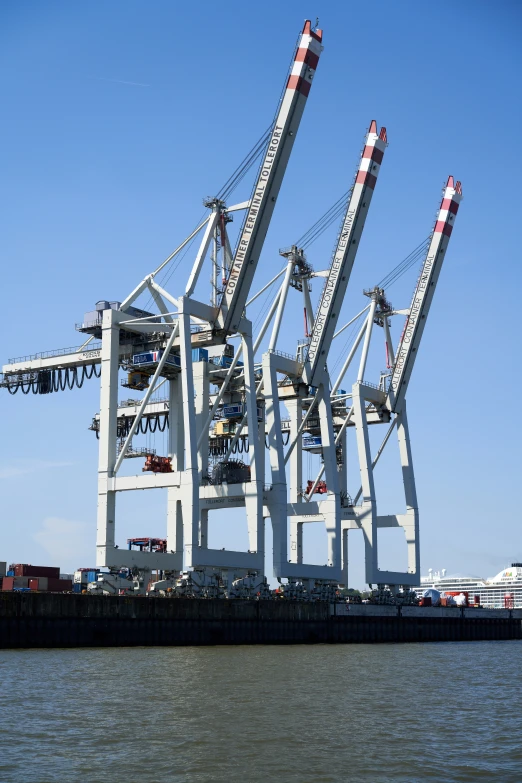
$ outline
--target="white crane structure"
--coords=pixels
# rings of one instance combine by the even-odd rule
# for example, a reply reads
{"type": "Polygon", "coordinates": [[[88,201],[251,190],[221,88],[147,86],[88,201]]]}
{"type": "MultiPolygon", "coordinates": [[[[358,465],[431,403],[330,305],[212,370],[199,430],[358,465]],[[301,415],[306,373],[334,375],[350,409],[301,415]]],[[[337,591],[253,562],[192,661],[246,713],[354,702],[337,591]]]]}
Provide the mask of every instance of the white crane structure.
{"type": "Polygon", "coordinates": [[[393,310],[381,285],[365,292],[371,301],[341,329],[339,318],[387,143],[386,130],[371,122],[351,189],[331,213],[343,217],[329,267],[315,273],[299,243],[282,252],[287,265],[254,295],[250,293],[280,189],[322,50],[322,32],[305,22],[274,121],[245,163],[246,168],[262,158],[249,200],[230,206],[226,203],[240,170],[217,196],[204,202],[209,214],[184,241],[121,302],[100,301],[77,328],[88,337],[81,347],[12,360],[4,366],[1,384],[11,393],[48,393],[83,385],[84,378],[100,377],[100,409],[91,426],[99,438],[97,535],[97,567],[110,569],[104,580],[117,589],[121,568],[134,573],[136,589],[145,591],[152,571],[162,572],[160,583],[195,595],[267,596],[265,568],[265,521],[270,519],[273,533],[273,572],[290,598],[308,592],[327,599],[348,581],[348,530],[364,531],[367,583],[403,588],[419,583],[419,520],[406,411],[406,392],[461,197],[461,186],[449,179],[409,310],[393,310]],[[167,491],[166,536],[162,547],[119,548],[116,544],[117,493],[161,488],[167,491]],[[405,513],[378,515],[373,471],[394,429],[397,433],[405,492],[405,513]],[[208,532],[214,510],[244,508],[249,551],[210,548],[208,532]],[[406,536],[409,569],[403,573],[378,570],[377,532],[380,527],[402,527],[406,536]],[[305,334],[293,356],[277,350],[291,289],[303,294],[305,334]],[[170,292],[158,276],[199,237],[199,244],[185,288],[170,292]],[[389,369],[374,384],[365,378],[374,325],[384,330],[389,369]],[[319,522],[326,528],[327,548],[322,565],[303,562],[304,525],[319,522]],[[328,371],[330,346],[340,333],[365,317],[335,379],[328,371]],[[282,282],[258,331],[249,319],[252,304],[278,280],[282,282]],[[135,438],[157,429],[168,434],[168,452],[161,457],[150,447],[134,447],[135,438]],[[390,425],[378,453],[371,455],[368,426],[383,423],[390,425]],[[354,479],[347,467],[347,432],[354,430],[359,464],[354,479]],[[406,314],[406,324],[397,348],[392,345],[389,318],[406,314]],[[360,348],[359,368],[350,393],[339,388],[360,348]],[[316,478],[304,477],[304,456],[315,453],[322,461],[316,478]],[[138,475],[123,475],[124,459],[146,457],[145,467],[138,475]],[[229,238],[228,225],[241,210],[245,215],[233,252],[229,238]],[[210,268],[210,305],[198,298],[204,269],[210,268]],[[141,398],[119,403],[121,370],[125,387],[144,393],[141,398]],[[315,313],[309,293],[314,277],[325,279],[315,313]],[[347,486],[359,476],[361,487],[352,500],[347,486]],[[137,307],[143,296],[150,297],[151,306],[137,307]]]}

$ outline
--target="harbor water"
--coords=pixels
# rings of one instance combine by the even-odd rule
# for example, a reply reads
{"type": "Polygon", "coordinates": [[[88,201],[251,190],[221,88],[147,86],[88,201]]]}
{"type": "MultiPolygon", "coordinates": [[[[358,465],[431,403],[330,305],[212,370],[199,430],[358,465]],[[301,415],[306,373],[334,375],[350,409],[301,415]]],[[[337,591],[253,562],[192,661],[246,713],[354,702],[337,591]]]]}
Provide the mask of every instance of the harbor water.
{"type": "Polygon", "coordinates": [[[0,650],[0,780],[4,783],[59,783],[79,781],[102,783],[112,780],[146,783],[262,783],[297,781],[301,783],[372,783],[432,781],[455,782],[498,781],[518,783],[522,778],[521,716],[519,702],[522,684],[522,641],[464,643],[347,645],[0,650]]]}

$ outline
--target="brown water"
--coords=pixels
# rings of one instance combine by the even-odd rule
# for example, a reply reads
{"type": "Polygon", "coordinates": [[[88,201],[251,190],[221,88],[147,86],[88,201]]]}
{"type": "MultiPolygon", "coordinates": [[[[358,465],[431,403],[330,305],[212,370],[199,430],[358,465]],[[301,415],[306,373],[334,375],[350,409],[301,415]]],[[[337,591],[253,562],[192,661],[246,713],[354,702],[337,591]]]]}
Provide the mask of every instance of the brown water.
{"type": "Polygon", "coordinates": [[[266,783],[274,781],[309,783],[366,783],[426,781],[498,781],[518,783],[522,780],[522,750],[520,743],[522,702],[521,641],[407,645],[271,646],[196,648],[151,648],[0,651],[0,783],[124,783],[266,783]]]}

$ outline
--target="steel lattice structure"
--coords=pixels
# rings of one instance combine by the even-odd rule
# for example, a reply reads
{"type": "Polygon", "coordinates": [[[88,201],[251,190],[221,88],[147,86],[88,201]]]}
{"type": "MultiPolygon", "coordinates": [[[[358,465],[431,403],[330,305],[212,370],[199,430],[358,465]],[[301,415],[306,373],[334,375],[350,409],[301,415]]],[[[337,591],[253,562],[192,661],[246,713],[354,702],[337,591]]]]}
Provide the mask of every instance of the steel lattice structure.
{"type": "Polygon", "coordinates": [[[83,383],[84,377],[100,376],[100,410],[91,423],[99,439],[97,541],[97,566],[110,568],[105,581],[118,588],[118,569],[133,569],[137,590],[145,590],[151,571],[162,572],[161,586],[190,584],[194,590],[223,591],[229,595],[251,595],[265,591],[265,520],[271,520],[274,541],[273,573],[290,591],[314,590],[327,597],[338,585],[348,585],[348,531],[363,530],[367,583],[404,588],[419,583],[419,516],[406,410],[408,385],[461,198],[461,186],[449,176],[410,307],[394,311],[381,286],[365,292],[370,303],[347,324],[339,328],[339,317],[387,144],[386,129],[371,121],[353,183],[346,198],[341,225],[328,270],[314,272],[301,247],[294,245],[282,252],[287,266],[249,299],[265,238],[322,51],[322,32],[305,23],[277,114],[263,145],[261,162],[250,200],[229,207],[222,196],[207,200],[208,215],[189,237],[120,303],[100,302],[79,327],[88,337],[81,347],[12,361],[4,366],[2,385],[12,393],[48,393],[83,383]],[[119,492],[164,488],[168,495],[166,545],[157,549],[116,547],[116,499],[119,492]],[[405,512],[384,516],[379,514],[373,472],[393,432],[398,439],[405,498],[405,512]],[[244,508],[249,542],[248,552],[209,548],[208,528],[213,509],[244,508]],[[385,526],[404,529],[408,553],[407,573],[379,570],[376,532],[385,526]],[[306,334],[292,357],[277,350],[281,327],[291,288],[302,294],[306,334]],[[186,286],[172,293],[158,282],[158,275],[197,236],[200,242],[186,286]],[[320,521],[328,532],[324,566],[303,562],[303,526],[320,521]],[[336,378],[331,378],[327,366],[332,341],[357,319],[365,318],[336,378]],[[366,381],[368,353],[376,328],[384,331],[389,370],[373,383],[366,381]],[[280,286],[262,326],[255,333],[248,315],[253,302],[279,278],[280,286]],[[347,430],[355,430],[360,488],[353,498],[348,495],[347,430]],[[147,447],[134,448],[133,437],[157,430],[168,433],[168,453],[161,457],[147,447]],[[304,483],[303,456],[312,451],[323,460],[317,477],[304,483]],[[375,424],[389,425],[380,449],[372,456],[368,428],[375,424]],[[124,459],[146,456],[144,471],[127,477],[120,472],[124,459]],[[210,268],[210,304],[194,298],[203,270],[210,268]],[[231,247],[227,227],[236,212],[245,212],[235,251],[231,247]],[[126,372],[125,386],[144,393],[140,400],[119,403],[121,369],[126,372]],[[407,318],[398,347],[392,345],[390,319],[397,314],[407,318]],[[339,388],[360,348],[357,377],[349,393],[339,388]],[[320,276],[325,282],[315,313],[310,296],[310,282],[320,276]],[[155,312],[135,306],[142,294],[151,295],[155,312]],[[167,392],[160,402],[152,396],[162,384],[167,392]],[[258,354],[265,337],[269,338],[267,351],[258,354]]]}

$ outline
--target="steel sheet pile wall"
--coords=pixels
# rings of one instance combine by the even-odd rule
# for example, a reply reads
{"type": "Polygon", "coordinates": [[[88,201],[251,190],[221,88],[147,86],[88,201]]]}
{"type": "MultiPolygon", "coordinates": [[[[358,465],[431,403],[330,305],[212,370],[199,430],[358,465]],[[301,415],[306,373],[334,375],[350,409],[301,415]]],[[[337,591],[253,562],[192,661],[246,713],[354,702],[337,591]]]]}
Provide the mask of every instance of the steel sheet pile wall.
{"type": "Polygon", "coordinates": [[[0,648],[163,645],[266,644],[440,641],[522,639],[522,610],[425,610],[415,607],[344,606],[325,603],[225,600],[158,599],[58,594],[22,594],[0,593],[0,648]]]}

